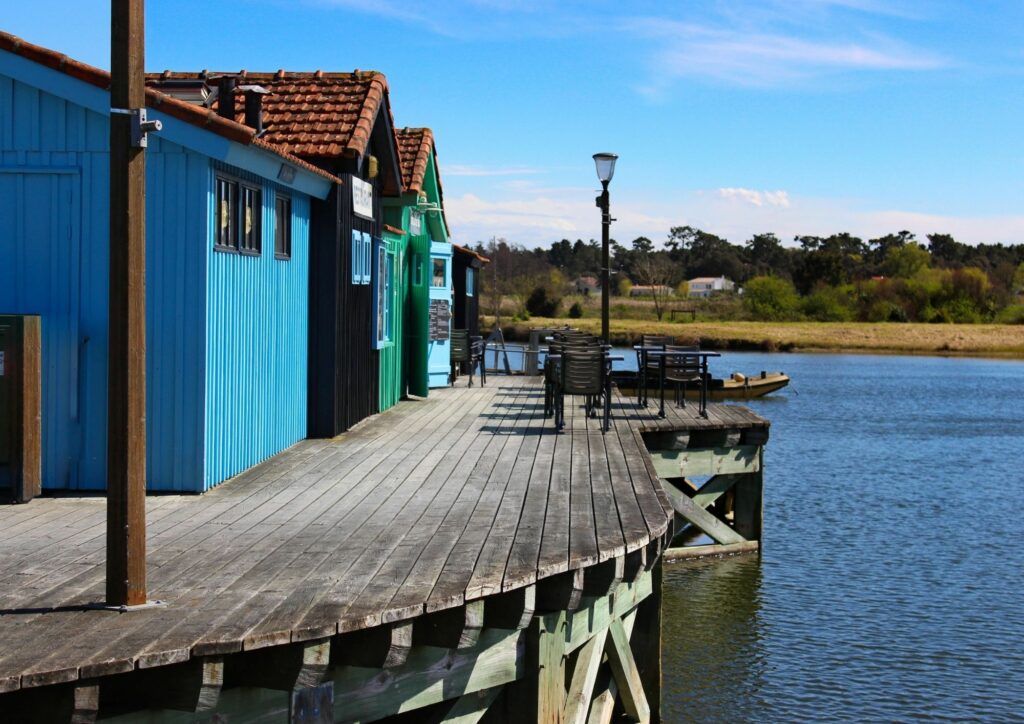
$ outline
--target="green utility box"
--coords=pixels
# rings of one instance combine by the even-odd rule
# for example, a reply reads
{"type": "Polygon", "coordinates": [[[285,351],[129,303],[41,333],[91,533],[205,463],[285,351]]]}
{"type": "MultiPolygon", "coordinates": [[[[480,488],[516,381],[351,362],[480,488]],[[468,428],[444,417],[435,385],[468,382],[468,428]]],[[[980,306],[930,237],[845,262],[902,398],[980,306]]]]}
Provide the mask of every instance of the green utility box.
{"type": "Polygon", "coordinates": [[[0,315],[0,500],[26,503],[41,492],[41,321],[39,316],[27,315],[0,315]]]}

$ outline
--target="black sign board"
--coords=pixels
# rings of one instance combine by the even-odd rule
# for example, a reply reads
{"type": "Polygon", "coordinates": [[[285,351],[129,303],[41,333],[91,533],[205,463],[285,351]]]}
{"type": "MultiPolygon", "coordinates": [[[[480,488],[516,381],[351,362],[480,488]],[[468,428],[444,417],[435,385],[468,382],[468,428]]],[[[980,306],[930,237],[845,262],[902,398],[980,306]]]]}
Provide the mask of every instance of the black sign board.
{"type": "Polygon", "coordinates": [[[429,317],[429,337],[430,341],[439,341],[448,340],[450,336],[450,324],[451,316],[450,304],[448,300],[438,299],[430,300],[429,317]]]}

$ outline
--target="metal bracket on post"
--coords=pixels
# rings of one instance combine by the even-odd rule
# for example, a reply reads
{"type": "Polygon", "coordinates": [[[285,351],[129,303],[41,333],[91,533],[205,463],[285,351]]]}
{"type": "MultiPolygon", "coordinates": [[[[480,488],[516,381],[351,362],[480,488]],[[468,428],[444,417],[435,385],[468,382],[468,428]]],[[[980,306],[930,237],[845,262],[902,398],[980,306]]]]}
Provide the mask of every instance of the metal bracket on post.
{"type": "Polygon", "coordinates": [[[162,122],[158,120],[147,121],[147,112],[146,108],[130,109],[111,108],[111,114],[132,115],[131,138],[133,148],[148,148],[148,133],[153,132],[158,132],[162,130],[162,122]]]}

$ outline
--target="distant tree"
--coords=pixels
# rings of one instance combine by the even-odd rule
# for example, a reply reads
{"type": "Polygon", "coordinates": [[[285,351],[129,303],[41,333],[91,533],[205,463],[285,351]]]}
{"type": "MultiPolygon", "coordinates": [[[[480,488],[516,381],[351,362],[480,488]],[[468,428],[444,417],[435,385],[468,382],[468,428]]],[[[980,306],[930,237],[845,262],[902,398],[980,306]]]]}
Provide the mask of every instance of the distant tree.
{"type": "Polygon", "coordinates": [[[672,275],[671,264],[664,252],[649,252],[638,255],[633,264],[633,271],[634,277],[639,284],[650,288],[650,295],[654,304],[656,318],[661,321],[664,313],[667,297],[671,290],[672,275]]]}
{"type": "Polygon", "coordinates": [[[632,281],[626,277],[620,277],[617,286],[617,291],[620,296],[628,297],[633,286],[632,281]]]}
{"type": "Polygon", "coordinates": [[[890,247],[882,267],[883,272],[888,276],[899,278],[908,279],[914,276],[922,269],[927,268],[930,264],[931,258],[927,250],[915,243],[910,243],[905,245],[890,247]]]}
{"type": "Polygon", "coordinates": [[[770,276],[761,276],[748,280],[745,286],[743,298],[744,304],[754,318],[764,320],[781,320],[790,318],[797,312],[799,305],[799,298],[793,284],[786,280],[770,276]]]}

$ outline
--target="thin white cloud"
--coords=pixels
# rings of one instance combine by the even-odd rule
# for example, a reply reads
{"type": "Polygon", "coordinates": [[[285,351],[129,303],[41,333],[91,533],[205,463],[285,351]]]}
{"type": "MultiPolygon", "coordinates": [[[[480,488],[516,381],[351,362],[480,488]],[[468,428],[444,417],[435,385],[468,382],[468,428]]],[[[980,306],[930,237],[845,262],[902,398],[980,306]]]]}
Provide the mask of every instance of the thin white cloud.
{"type": "Polygon", "coordinates": [[[911,47],[881,36],[855,40],[814,40],[783,33],[760,33],[671,21],[660,18],[643,18],[630,21],[626,24],[632,31],[658,44],[651,61],[655,81],[643,85],[637,90],[648,95],[655,95],[674,79],[687,77],[708,79],[743,86],[767,87],[787,84],[837,72],[926,71],[947,67],[949,62],[937,54],[911,47]]]}
{"type": "Polygon", "coordinates": [[[488,177],[497,176],[516,176],[540,174],[546,173],[543,169],[528,167],[484,167],[468,165],[454,164],[449,164],[444,166],[443,171],[444,176],[488,177]]]}
{"type": "Polygon", "coordinates": [[[787,191],[759,191],[745,188],[733,187],[726,187],[717,189],[718,196],[724,199],[735,200],[761,207],[766,205],[787,208],[791,205],[787,191]]]}

